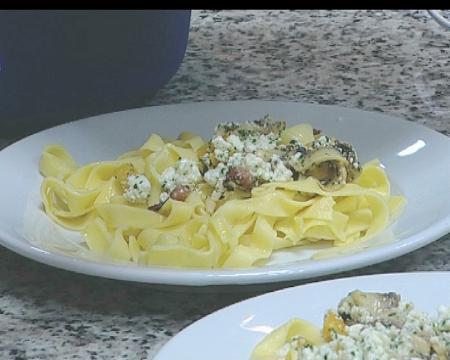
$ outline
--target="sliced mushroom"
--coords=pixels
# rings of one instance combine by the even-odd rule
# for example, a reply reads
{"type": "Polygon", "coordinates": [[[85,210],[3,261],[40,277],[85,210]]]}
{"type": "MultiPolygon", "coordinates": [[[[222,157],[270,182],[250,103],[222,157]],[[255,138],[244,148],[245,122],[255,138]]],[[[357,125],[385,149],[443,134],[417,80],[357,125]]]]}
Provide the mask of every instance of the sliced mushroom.
{"type": "Polygon", "coordinates": [[[366,308],[371,309],[375,312],[377,312],[380,310],[387,310],[398,307],[400,302],[401,298],[399,294],[393,292],[383,293],[374,293],[358,291],[353,291],[351,295],[354,301],[357,306],[362,306],[366,308]]]}
{"type": "Polygon", "coordinates": [[[342,299],[338,307],[338,313],[343,319],[347,326],[357,323],[369,323],[376,319],[386,325],[393,325],[399,327],[403,326],[404,318],[399,308],[401,296],[393,292],[385,293],[364,292],[357,290],[352,292],[346,297],[342,299]]]}
{"type": "Polygon", "coordinates": [[[312,176],[318,180],[323,188],[327,190],[333,190],[340,187],[345,184],[353,181],[360,174],[360,168],[355,166],[350,160],[354,159],[356,162],[356,154],[353,158],[350,154],[347,159],[336,146],[327,146],[315,148],[311,148],[302,156],[294,156],[289,160],[289,164],[299,173],[305,176],[312,176]]]}
{"type": "Polygon", "coordinates": [[[348,177],[347,168],[343,162],[339,161],[327,160],[319,163],[315,163],[304,172],[304,175],[313,177],[317,179],[323,187],[333,188],[337,188],[347,183],[348,181],[348,177]]]}

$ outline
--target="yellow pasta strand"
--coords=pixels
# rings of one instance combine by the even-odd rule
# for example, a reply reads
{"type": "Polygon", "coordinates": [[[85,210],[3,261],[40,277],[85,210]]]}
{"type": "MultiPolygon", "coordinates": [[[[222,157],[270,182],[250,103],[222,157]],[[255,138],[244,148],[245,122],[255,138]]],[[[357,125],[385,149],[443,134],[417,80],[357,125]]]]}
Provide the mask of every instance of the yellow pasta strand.
{"type": "Polygon", "coordinates": [[[104,254],[108,248],[110,243],[110,234],[109,234],[105,224],[101,219],[97,218],[91,223],[87,224],[86,228],[84,232],[84,237],[88,247],[92,251],[97,254],[104,254]]]}
{"type": "Polygon", "coordinates": [[[62,146],[56,145],[49,145],[44,148],[40,160],[39,167],[41,174],[45,177],[53,177],[64,180],[76,170],[78,166],[75,161],[72,157],[62,146]]]}
{"type": "Polygon", "coordinates": [[[149,150],[151,154],[152,153],[160,150],[165,144],[161,137],[159,135],[155,134],[151,134],[150,136],[145,143],[141,146],[140,150],[149,150]]]}
{"type": "Polygon", "coordinates": [[[44,205],[46,209],[58,216],[70,218],[81,216],[91,211],[93,208],[94,203],[100,192],[97,190],[79,190],[74,188],[55,178],[49,177],[43,181],[41,187],[41,193],[44,205]]]}
{"type": "Polygon", "coordinates": [[[288,144],[292,140],[296,140],[303,144],[307,144],[314,141],[313,129],[310,124],[300,124],[286,129],[281,135],[281,140],[283,144],[288,144]]]}
{"type": "MultiPolygon", "coordinates": [[[[286,344],[291,342],[296,337],[304,339],[305,344],[314,345],[318,345],[324,342],[322,338],[320,329],[313,324],[303,319],[294,318],[278,328],[274,330],[261,341],[254,349],[251,355],[251,360],[274,360],[279,358],[278,351],[286,344]]],[[[285,359],[290,360],[297,360],[297,351],[293,349],[290,350],[285,359]]]]}

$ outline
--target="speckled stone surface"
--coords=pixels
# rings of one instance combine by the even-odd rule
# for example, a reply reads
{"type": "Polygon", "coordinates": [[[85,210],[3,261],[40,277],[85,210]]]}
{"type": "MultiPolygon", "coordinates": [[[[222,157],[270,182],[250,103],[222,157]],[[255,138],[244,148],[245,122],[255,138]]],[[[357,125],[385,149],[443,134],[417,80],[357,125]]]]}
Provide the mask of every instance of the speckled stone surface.
{"type": "MultiPolygon", "coordinates": [[[[153,105],[208,100],[260,99],[286,100],[339,105],[383,112],[421,123],[445,134],[450,135],[450,34],[429,18],[425,11],[193,11],[189,44],[185,58],[177,74],[148,104],[153,105]]],[[[164,343],[188,324],[219,308],[263,292],[261,288],[247,288],[240,292],[224,293],[212,288],[209,292],[192,292],[141,285],[85,276],[49,267],[21,257],[1,247],[0,252],[0,359],[152,359],[164,343]]],[[[394,260],[354,271],[318,279],[387,272],[450,270],[450,234],[430,245],[394,260]]]]}

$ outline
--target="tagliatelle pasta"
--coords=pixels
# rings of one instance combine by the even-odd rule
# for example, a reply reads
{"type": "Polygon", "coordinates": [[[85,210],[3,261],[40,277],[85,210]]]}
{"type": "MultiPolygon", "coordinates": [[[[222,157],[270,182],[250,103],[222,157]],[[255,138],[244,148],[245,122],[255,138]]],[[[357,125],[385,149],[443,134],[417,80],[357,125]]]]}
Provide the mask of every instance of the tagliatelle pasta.
{"type": "Polygon", "coordinates": [[[319,134],[308,123],[285,129],[283,124],[260,120],[254,123],[219,125],[214,138],[207,142],[193,133],[183,131],[176,140],[162,138],[155,133],[138,149],[122,155],[117,160],[94,163],[79,166],[66,150],[58,145],[47,146],[42,153],[40,171],[44,177],[41,187],[41,197],[46,212],[51,219],[65,228],[78,231],[83,235],[87,248],[97,255],[145,265],[204,268],[233,268],[257,266],[269,258],[275,250],[309,244],[324,240],[337,247],[365,240],[382,230],[400,213],[405,201],[402,197],[390,195],[390,184],[385,172],[376,159],[360,168],[353,148],[349,145],[319,134]]]}

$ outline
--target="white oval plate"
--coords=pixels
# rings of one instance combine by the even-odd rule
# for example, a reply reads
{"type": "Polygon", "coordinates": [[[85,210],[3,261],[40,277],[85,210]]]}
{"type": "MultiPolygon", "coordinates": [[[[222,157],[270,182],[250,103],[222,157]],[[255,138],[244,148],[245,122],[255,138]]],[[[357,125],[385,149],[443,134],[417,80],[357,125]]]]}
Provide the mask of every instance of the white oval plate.
{"type": "Polygon", "coordinates": [[[325,281],[285,289],[273,292],[243,301],[215,312],[201,319],[187,327],[170,340],[157,354],[154,360],[192,359],[199,360],[248,360],[253,349],[266,335],[292,318],[297,317],[308,320],[321,327],[324,315],[328,309],[336,308],[340,300],[351,291],[356,289],[373,292],[386,292],[393,291],[399,293],[404,301],[412,302],[417,310],[424,311],[434,316],[439,305],[450,306],[450,294],[447,290],[443,290],[442,284],[450,284],[450,272],[419,272],[413,273],[370,275],[325,281]]]}
{"type": "Polygon", "coordinates": [[[0,151],[0,244],[22,255],[50,265],[81,273],[117,279],[159,284],[186,285],[194,286],[251,284],[277,282],[315,277],[365,266],[405,254],[429,243],[450,231],[450,194],[448,182],[450,175],[450,139],[432,130],[407,121],[382,114],[338,107],[273,101],[235,101],[194,103],[144,108],[102,115],[58,126],[30,136],[0,151]],[[304,250],[278,251],[269,264],[258,268],[234,270],[196,270],[161,268],[102,262],[73,257],[68,251],[47,250],[28,241],[33,233],[58,241],[62,230],[49,221],[45,227],[40,223],[24,228],[24,216],[29,207],[40,210],[38,193],[41,180],[38,169],[39,156],[45,144],[56,143],[64,145],[79,163],[112,159],[129,150],[140,146],[153,131],[166,136],[176,136],[180,131],[189,130],[209,138],[218,122],[254,120],[266,114],[284,119],[291,125],[303,122],[308,122],[330,134],[354,144],[363,162],[378,157],[385,167],[395,190],[407,197],[408,204],[398,221],[367,245],[355,248],[353,253],[318,261],[307,260],[311,253],[304,250]]]}

